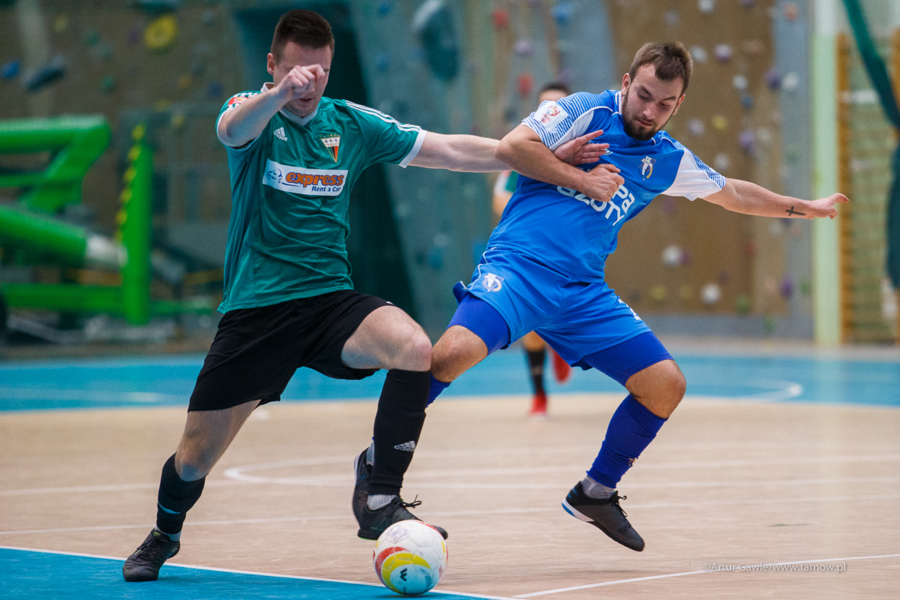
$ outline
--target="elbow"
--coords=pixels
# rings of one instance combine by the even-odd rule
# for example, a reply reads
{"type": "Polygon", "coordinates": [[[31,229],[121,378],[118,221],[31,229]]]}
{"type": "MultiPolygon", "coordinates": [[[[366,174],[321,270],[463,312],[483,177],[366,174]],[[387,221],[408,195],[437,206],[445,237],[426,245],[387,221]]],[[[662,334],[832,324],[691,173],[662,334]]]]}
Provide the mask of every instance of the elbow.
{"type": "Polygon", "coordinates": [[[233,119],[228,119],[223,116],[216,129],[219,140],[224,144],[231,147],[239,147],[250,140],[243,140],[239,137],[240,133],[233,119]]]}
{"type": "Polygon", "coordinates": [[[512,163],[514,156],[514,144],[509,140],[507,136],[500,140],[494,154],[495,158],[512,167],[512,163]]]}
{"type": "Polygon", "coordinates": [[[233,140],[234,134],[233,130],[229,125],[229,121],[225,119],[221,119],[217,127],[217,136],[222,143],[229,146],[233,145],[233,140]]]}

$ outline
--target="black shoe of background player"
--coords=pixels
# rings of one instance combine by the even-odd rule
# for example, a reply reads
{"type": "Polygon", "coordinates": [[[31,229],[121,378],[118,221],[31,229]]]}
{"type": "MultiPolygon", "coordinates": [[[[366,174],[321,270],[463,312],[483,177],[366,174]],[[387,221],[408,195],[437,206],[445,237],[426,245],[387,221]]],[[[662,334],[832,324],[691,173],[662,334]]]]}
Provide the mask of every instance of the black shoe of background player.
{"type": "Polygon", "coordinates": [[[171,540],[168,535],[154,528],[145,540],[125,562],[122,568],[124,579],[129,582],[155,581],[158,577],[160,568],[166,560],[176,555],[180,549],[180,542],[171,540]]]}

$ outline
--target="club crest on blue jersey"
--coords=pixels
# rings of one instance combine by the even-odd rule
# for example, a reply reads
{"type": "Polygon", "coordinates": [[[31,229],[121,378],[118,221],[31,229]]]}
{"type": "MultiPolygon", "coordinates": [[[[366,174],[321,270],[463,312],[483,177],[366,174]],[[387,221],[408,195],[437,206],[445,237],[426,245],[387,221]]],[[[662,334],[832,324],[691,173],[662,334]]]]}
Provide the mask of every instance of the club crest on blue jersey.
{"type": "Polygon", "coordinates": [[[642,166],[641,171],[641,176],[645,179],[649,179],[652,175],[653,171],[653,167],[656,161],[656,160],[646,155],[641,162],[642,166]]]}
{"type": "Polygon", "coordinates": [[[480,282],[483,288],[488,292],[496,292],[501,290],[503,278],[500,277],[492,273],[487,273],[481,278],[480,282]]]}
{"type": "Polygon", "coordinates": [[[551,101],[541,105],[535,114],[535,118],[540,122],[542,126],[548,130],[552,130],[557,125],[569,116],[567,112],[555,102],[551,101]]]}

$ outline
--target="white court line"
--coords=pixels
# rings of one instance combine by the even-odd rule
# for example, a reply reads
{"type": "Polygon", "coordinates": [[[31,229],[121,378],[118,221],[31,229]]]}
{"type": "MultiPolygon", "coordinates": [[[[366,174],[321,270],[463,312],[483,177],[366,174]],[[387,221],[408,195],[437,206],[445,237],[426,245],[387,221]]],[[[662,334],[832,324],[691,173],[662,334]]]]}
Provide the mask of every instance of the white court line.
{"type": "MultiPolygon", "coordinates": [[[[277,578],[310,581],[314,581],[355,585],[385,589],[382,585],[367,582],[300,576],[278,574],[192,565],[167,561],[166,565],[198,570],[277,578]]],[[[46,550],[31,548],[7,546],[0,545],[0,549],[35,552],[58,555],[118,561],[123,562],[125,558],[100,555],[46,550]]],[[[429,593],[460,596],[491,600],[513,600],[513,598],[507,597],[446,591],[433,589],[429,593]]]]}
{"type": "MultiPolygon", "coordinates": [[[[552,507],[491,509],[485,509],[454,511],[416,511],[430,519],[435,518],[492,515],[517,515],[535,513],[558,513],[562,516],[566,514],[558,504],[552,507]]],[[[348,515],[334,515],[298,517],[285,517],[208,521],[189,521],[190,526],[228,526],[238,524],[282,523],[295,522],[315,522],[329,520],[347,520],[348,515]]],[[[662,508],[699,508],[736,505],[747,505],[760,504],[771,505],[774,501],[770,498],[749,500],[699,502],[695,501],[677,503],[671,502],[628,504],[627,509],[662,508]]],[[[779,498],[777,502],[781,504],[792,504],[810,502],[850,501],[859,502],[871,500],[900,499],[900,494],[887,494],[885,495],[861,495],[791,498],[779,498]]],[[[0,536],[8,535],[70,532],[75,531],[96,531],[153,527],[149,523],[140,525],[116,525],[83,527],[0,531],[0,536]]]]}
{"type": "MultiPolygon", "coordinates": [[[[544,472],[559,473],[565,470],[580,471],[585,465],[569,466],[556,465],[518,469],[496,468],[455,470],[417,470],[409,473],[409,483],[420,487],[449,489],[545,489],[557,486],[551,483],[530,483],[521,481],[508,483],[438,482],[426,482],[420,480],[429,477],[437,477],[445,480],[454,475],[469,477],[474,475],[529,474],[544,472]]],[[[764,459],[646,463],[641,464],[641,470],[680,470],[692,467],[704,468],[727,467],[730,471],[742,466],[787,465],[799,464],[806,465],[815,464],[857,462],[894,462],[900,460],[900,454],[865,454],[867,455],[795,456],[764,459]]],[[[251,464],[226,469],[223,474],[225,478],[260,484],[275,484],[309,486],[345,486],[352,476],[337,475],[333,474],[309,477],[271,477],[248,474],[252,472],[297,466],[336,464],[344,460],[333,457],[313,459],[303,459],[251,464]]],[[[446,457],[437,453],[418,457],[419,461],[446,457]]],[[[482,455],[483,451],[471,451],[475,454],[482,455]]]]}
{"type": "MultiPolygon", "coordinates": [[[[160,483],[111,484],[90,486],[56,487],[48,488],[32,488],[12,490],[0,490],[0,496],[12,496],[59,493],[96,492],[122,491],[146,489],[158,489],[160,483]]],[[[238,480],[212,480],[206,482],[205,486],[211,486],[215,487],[241,485],[246,483],[238,480]]]]}
{"type": "MultiPolygon", "coordinates": [[[[891,483],[900,482],[899,477],[863,477],[858,478],[783,479],[779,480],[744,480],[728,482],[717,481],[645,482],[632,482],[627,485],[627,489],[757,487],[787,485],[845,484],[862,483],[891,483]]],[[[48,494],[93,493],[150,489],[154,490],[158,488],[159,483],[137,483],[135,484],[122,484],[44,488],[32,488],[12,490],[0,490],[0,497],[48,494]]],[[[225,480],[207,480],[207,487],[224,487],[257,483],[274,483],[303,484],[325,486],[348,486],[352,481],[352,476],[333,476],[341,480],[328,481],[324,479],[308,480],[257,477],[253,476],[244,476],[225,480]]],[[[463,488],[480,488],[553,489],[561,487],[557,483],[535,484],[524,483],[498,484],[429,483],[419,480],[425,477],[442,475],[441,473],[414,473],[407,483],[409,487],[452,489],[463,488]]],[[[522,470],[521,473],[557,472],[561,469],[578,470],[578,466],[562,467],[558,466],[531,470],[522,470]]],[[[512,470],[506,473],[519,472],[512,470]]]]}
{"type": "MultiPolygon", "coordinates": [[[[692,467],[725,467],[839,461],[876,462],[880,460],[893,461],[900,460],[900,454],[882,455],[869,455],[817,457],[798,457],[770,459],[709,461],[689,461],[658,463],[640,463],[641,470],[664,469],[682,469],[692,467]]],[[[275,462],[252,464],[227,469],[224,476],[229,480],[208,480],[206,486],[234,485],[239,481],[254,483],[274,483],[273,478],[248,475],[250,471],[303,466],[317,466],[333,464],[351,464],[354,457],[332,457],[324,457],[293,459],[275,462]]],[[[11,496],[36,494],[116,491],[134,489],[156,489],[159,483],[137,483],[43,488],[32,488],[12,490],[0,490],[0,496],[11,496]]],[[[671,449],[675,451],[684,449],[761,448],[801,448],[809,450],[817,446],[803,443],[729,443],[725,444],[674,444],[671,449]]],[[[524,474],[548,472],[554,473],[564,469],[582,470],[584,464],[569,466],[533,467],[518,469],[487,469],[479,471],[487,475],[498,474],[524,474]]],[[[419,465],[422,461],[441,460],[456,456],[483,456],[483,450],[460,450],[456,451],[421,451],[416,454],[419,465]]],[[[444,478],[449,474],[471,475],[479,472],[475,470],[463,470],[443,471],[414,471],[411,476],[415,478],[437,477],[444,478]]],[[[492,455],[537,453],[545,450],[532,447],[489,449],[492,455]]],[[[554,448],[554,453],[571,452],[596,452],[596,446],[566,446],[554,448]]],[[[896,445],[873,445],[888,450],[897,450],[896,445]]],[[[819,444],[822,449],[835,449],[833,444],[819,444]]],[[[353,475],[347,475],[339,485],[345,485],[353,475]]],[[[855,444],[850,446],[874,447],[872,444],[855,444]]],[[[330,485],[317,480],[315,485],[330,485]]],[[[430,487],[436,484],[418,483],[430,487]]],[[[633,484],[638,488],[645,484],[633,484]]]]}
{"type": "MultiPolygon", "coordinates": [[[[185,402],[188,396],[181,394],[169,394],[150,392],[65,389],[44,389],[0,387],[0,397],[7,400],[95,401],[99,400],[113,403],[148,404],[156,404],[185,402]]],[[[104,408],[101,404],[98,408],[104,408]]]]}
{"type": "MultiPolygon", "coordinates": [[[[208,480],[206,485],[212,487],[239,485],[251,483],[329,486],[345,486],[352,482],[352,475],[328,475],[317,478],[277,478],[247,475],[244,471],[319,464],[346,463],[345,459],[330,458],[301,459],[276,463],[264,463],[227,469],[223,475],[229,479],[208,480]]],[[[584,465],[553,466],[516,469],[496,469],[441,471],[423,471],[413,472],[409,479],[410,486],[447,489],[510,489],[551,489],[559,487],[557,483],[536,484],[521,482],[506,484],[487,484],[432,482],[420,481],[425,478],[434,477],[446,478],[449,474],[459,476],[518,474],[555,473],[580,470],[584,465]]],[[[628,484],[628,489],[648,489],[672,487],[694,488],[729,487],[755,487],[771,485],[865,483],[888,483],[900,481],[900,478],[888,477],[862,478],[800,479],[722,482],[716,481],[654,483],[650,482],[633,482],[628,484]]],[[[0,497],[62,493],[84,493],[154,489],[158,489],[158,483],[136,483],[132,484],[108,484],[104,485],[0,490],[0,497]]],[[[858,460],[863,463],[881,460],[894,461],[900,456],[876,456],[870,456],[817,458],[815,462],[858,460]]],[[[780,464],[786,460],[790,462],[809,462],[809,459],[777,459],[773,461],[747,461],[747,465],[780,464]]],[[[647,468],[684,468],[690,462],[665,465],[641,465],[647,468]]],[[[724,466],[742,465],[740,461],[723,461],[724,466]]],[[[697,462],[698,466],[716,464],[697,462]]]]}
{"type": "Polygon", "coordinates": [[[789,400],[801,396],[804,390],[802,385],[796,382],[776,380],[754,380],[746,384],[761,387],[771,387],[775,385],[779,385],[783,387],[772,391],[742,396],[728,396],[729,399],[740,400],[766,402],[777,402],[789,400]]]}
{"type": "MultiPolygon", "coordinates": [[[[579,590],[637,582],[693,575],[713,573],[718,571],[710,571],[700,570],[696,571],[669,574],[636,578],[570,587],[518,595],[514,598],[527,598],[579,590]]],[[[762,564],[759,568],[768,567],[819,563],[842,562],[858,560],[868,560],[900,557],[900,554],[891,554],[887,555],[881,555],[809,560],[762,564]]]]}

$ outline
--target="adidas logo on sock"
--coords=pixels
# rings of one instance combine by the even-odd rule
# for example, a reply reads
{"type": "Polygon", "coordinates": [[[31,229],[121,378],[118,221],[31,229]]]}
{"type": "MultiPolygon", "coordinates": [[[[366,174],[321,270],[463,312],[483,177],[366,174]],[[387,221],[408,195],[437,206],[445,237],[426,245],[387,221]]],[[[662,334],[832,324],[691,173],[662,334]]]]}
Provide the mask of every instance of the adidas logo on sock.
{"type": "Polygon", "coordinates": [[[402,451],[410,452],[414,452],[416,445],[416,441],[411,441],[401,444],[395,445],[394,448],[395,449],[402,451]]]}
{"type": "Polygon", "coordinates": [[[275,137],[283,141],[287,141],[287,137],[286,135],[283,127],[277,129],[274,133],[275,137]]]}

